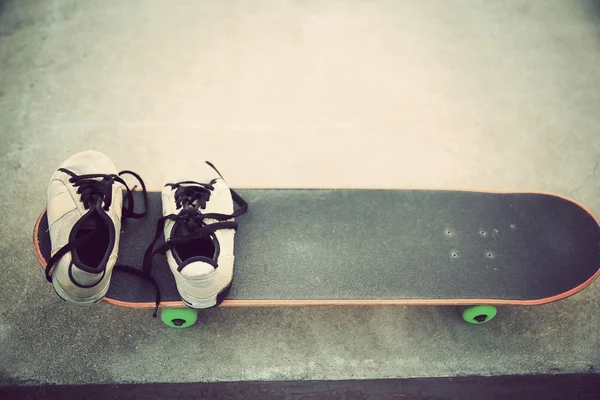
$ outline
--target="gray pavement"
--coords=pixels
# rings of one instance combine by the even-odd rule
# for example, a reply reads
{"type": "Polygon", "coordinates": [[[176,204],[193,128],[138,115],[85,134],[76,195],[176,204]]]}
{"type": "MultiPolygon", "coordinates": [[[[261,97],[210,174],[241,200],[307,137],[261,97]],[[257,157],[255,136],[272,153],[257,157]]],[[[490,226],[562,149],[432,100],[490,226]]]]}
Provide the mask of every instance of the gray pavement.
{"type": "Polygon", "coordinates": [[[385,188],[424,187],[552,191],[575,198],[600,215],[600,73],[600,4],[596,1],[287,1],[55,1],[0,1],[0,207],[0,383],[72,383],[375,378],[550,373],[600,371],[600,282],[568,300],[537,307],[503,307],[495,321],[476,327],[461,323],[452,307],[424,307],[215,309],[202,314],[199,325],[187,330],[169,329],[144,310],[123,309],[103,304],[90,308],[68,307],[60,301],[44,279],[31,247],[31,228],[44,203],[47,180],[61,161],[76,151],[92,148],[108,153],[120,168],[137,170],[152,188],[159,188],[165,168],[182,156],[213,160],[233,187],[338,187],[385,188]]]}

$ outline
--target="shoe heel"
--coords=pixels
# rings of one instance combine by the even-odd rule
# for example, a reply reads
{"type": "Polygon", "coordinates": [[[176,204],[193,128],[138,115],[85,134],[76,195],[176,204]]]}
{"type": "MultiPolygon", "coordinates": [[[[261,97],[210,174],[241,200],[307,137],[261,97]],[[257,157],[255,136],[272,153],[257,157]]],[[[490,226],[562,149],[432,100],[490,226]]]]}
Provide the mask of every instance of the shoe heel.
{"type": "Polygon", "coordinates": [[[95,295],[85,299],[75,299],[68,295],[66,291],[62,288],[53,275],[52,283],[54,290],[60,299],[72,305],[85,307],[86,306],[90,306],[101,301],[105,296],[108,290],[109,285],[107,284],[105,288],[95,295]]]}

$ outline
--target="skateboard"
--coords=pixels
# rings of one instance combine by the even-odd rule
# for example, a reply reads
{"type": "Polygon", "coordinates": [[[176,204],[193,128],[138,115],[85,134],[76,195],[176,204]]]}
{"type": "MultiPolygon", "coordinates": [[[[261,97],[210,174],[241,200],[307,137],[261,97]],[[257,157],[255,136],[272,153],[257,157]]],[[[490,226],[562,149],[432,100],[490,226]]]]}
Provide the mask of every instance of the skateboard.
{"type": "MultiPolygon", "coordinates": [[[[497,305],[537,305],[562,299],[581,291],[600,275],[600,228],[597,219],[581,204],[561,196],[542,193],[505,193],[474,191],[426,190],[244,189],[236,191],[250,204],[248,213],[237,218],[239,225],[235,241],[236,256],[232,288],[221,306],[298,306],[451,305],[460,307],[462,318],[469,323],[480,324],[495,318],[497,305]]],[[[149,192],[148,216],[140,220],[127,220],[123,223],[118,263],[141,268],[144,251],[151,240],[162,209],[160,192],[149,192]]],[[[196,322],[197,310],[186,308],[179,296],[164,255],[155,255],[152,273],[162,292],[161,319],[171,327],[188,327],[196,322]]],[[[115,269],[105,301],[123,307],[154,308],[154,288],[143,280],[115,269]]],[[[43,211],[35,225],[33,236],[34,246],[41,265],[45,266],[51,254],[46,215],[43,211]]]]}

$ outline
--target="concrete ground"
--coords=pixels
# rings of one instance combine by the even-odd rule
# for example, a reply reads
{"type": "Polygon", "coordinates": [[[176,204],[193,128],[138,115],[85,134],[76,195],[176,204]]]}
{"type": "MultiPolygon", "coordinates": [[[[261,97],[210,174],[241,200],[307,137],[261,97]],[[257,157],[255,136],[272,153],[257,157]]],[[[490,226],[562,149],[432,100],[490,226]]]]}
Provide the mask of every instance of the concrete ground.
{"type": "Polygon", "coordinates": [[[203,1],[0,1],[0,205],[0,383],[71,383],[370,378],[515,374],[600,371],[600,282],[568,300],[542,306],[503,308],[493,322],[477,327],[461,323],[452,308],[435,307],[215,309],[202,314],[200,324],[188,330],[169,329],[146,310],[123,309],[102,304],[89,308],[70,307],[61,302],[44,279],[31,246],[32,225],[44,204],[47,180],[61,161],[76,151],[92,148],[108,153],[120,168],[139,171],[150,187],[159,188],[165,168],[182,157],[213,160],[233,187],[345,187],[378,188],[431,187],[552,191],[575,198],[600,215],[600,73],[600,2],[591,0],[505,1],[203,1]]]}

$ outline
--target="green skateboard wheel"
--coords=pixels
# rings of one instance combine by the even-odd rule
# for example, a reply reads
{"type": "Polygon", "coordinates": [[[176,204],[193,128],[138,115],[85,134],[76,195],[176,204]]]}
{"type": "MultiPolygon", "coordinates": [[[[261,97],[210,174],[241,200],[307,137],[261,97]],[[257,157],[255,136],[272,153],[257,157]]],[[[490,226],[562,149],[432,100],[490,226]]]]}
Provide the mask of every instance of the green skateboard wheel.
{"type": "Polygon", "coordinates": [[[497,314],[497,310],[495,306],[485,305],[479,305],[473,306],[465,307],[461,309],[461,313],[463,320],[469,323],[474,324],[482,324],[487,322],[494,318],[497,314]]]}
{"type": "Polygon", "coordinates": [[[161,310],[161,318],[164,323],[169,326],[175,328],[185,328],[191,326],[195,323],[197,319],[197,315],[198,311],[196,309],[186,308],[167,308],[161,310]]]}

